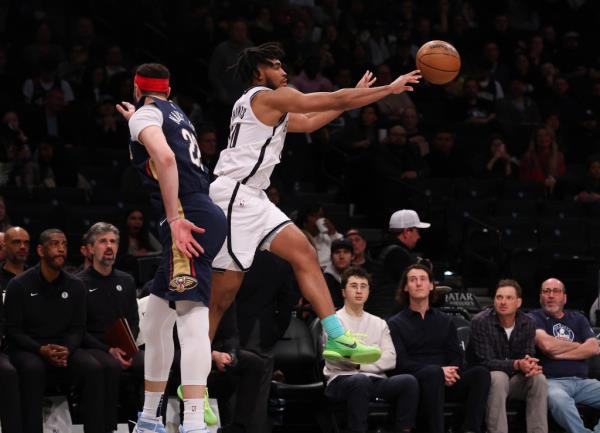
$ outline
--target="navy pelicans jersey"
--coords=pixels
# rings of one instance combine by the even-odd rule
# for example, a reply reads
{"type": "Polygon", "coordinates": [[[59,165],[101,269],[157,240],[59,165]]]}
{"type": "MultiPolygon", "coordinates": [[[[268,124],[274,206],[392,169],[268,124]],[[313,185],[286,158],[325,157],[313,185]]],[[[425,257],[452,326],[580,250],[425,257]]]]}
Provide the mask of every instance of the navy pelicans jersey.
{"type": "Polygon", "coordinates": [[[169,225],[163,221],[159,227],[159,234],[163,248],[161,263],[154,278],[150,292],[170,301],[187,300],[202,302],[208,307],[210,296],[211,263],[221,247],[227,234],[227,224],[224,212],[212,202],[208,195],[209,179],[201,164],[200,153],[193,126],[181,109],[172,102],[153,97],[153,103],[139,107],[129,121],[132,137],[130,145],[132,163],[140,171],[143,182],[151,188],[153,206],[164,216],[164,207],[161,197],[156,168],[145,147],[136,140],[140,132],[149,125],[160,125],[168,144],[175,155],[179,181],[179,214],[207,231],[201,234],[195,233],[194,238],[204,247],[204,254],[191,260],[180,252],[173,242],[169,225]]]}
{"type": "MultiPolygon", "coordinates": [[[[167,142],[175,155],[179,179],[179,197],[195,193],[208,194],[209,178],[202,165],[200,150],[198,146],[194,127],[184,112],[175,103],[152,97],[154,106],[159,109],[162,115],[162,129],[167,142]]],[[[154,164],[144,146],[138,142],[133,137],[130,144],[130,155],[133,165],[140,171],[143,181],[150,189],[153,202],[162,209],[162,200],[160,194],[160,189],[154,164]]],[[[130,120],[130,124],[138,113],[137,110],[130,120]]]]}
{"type": "Polygon", "coordinates": [[[248,186],[260,189],[266,189],[270,183],[270,177],[274,168],[280,161],[288,124],[288,116],[286,112],[275,126],[269,126],[262,123],[255,115],[251,107],[251,101],[256,94],[263,91],[273,91],[265,86],[255,86],[245,91],[243,95],[234,103],[230,124],[230,134],[227,148],[221,152],[213,174],[217,176],[225,176],[248,186]]]}

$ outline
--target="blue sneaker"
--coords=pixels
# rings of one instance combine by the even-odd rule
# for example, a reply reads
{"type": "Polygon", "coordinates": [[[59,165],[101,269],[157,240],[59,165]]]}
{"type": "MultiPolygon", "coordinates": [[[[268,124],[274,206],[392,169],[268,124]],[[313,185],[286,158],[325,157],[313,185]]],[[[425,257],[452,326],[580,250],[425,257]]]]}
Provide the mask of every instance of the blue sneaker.
{"type": "Polygon", "coordinates": [[[162,417],[149,417],[145,416],[140,412],[138,415],[138,419],[133,431],[133,433],[168,433],[165,427],[162,422],[162,417]]]}
{"type": "Polygon", "coordinates": [[[179,433],[209,433],[208,427],[207,426],[199,428],[193,428],[189,430],[186,430],[183,425],[180,425],[179,428],[179,433]]]}

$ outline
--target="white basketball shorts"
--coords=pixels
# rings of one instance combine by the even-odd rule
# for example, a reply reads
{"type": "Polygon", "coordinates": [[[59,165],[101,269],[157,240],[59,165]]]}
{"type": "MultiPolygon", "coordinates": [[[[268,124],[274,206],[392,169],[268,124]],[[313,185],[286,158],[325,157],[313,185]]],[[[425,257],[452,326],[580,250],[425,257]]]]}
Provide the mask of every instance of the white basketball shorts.
{"type": "Polygon", "coordinates": [[[244,185],[230,178],[221,176],[211,183],[209,192],[211,200],[225,212],[228,226],[227,237],[221,249],[214,259],[212,265],[213,270],[218,271],[230,270],[246,272],[252,264],[256,250],[269,250],[272,239],[288,224],[293,223],[285,214],[270,201],[264,191],[244,185]]]}

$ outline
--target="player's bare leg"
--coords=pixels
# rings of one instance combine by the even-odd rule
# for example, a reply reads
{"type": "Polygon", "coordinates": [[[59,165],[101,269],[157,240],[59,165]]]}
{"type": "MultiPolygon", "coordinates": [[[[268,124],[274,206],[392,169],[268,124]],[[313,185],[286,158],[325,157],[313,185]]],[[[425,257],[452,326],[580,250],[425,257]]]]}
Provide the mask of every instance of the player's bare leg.
{"type": "Polygon", "coordinates": [[[330,293],[318,263],[316,251],[310,244],[308,240],[298,227],[293,224],[289,224],[280,231],[271,242],[270,251],[289,262],[293,269],[302,294],[311,304],[328,336],[323,353],[324,358],[335,360],[345,358],[357,363],[372,363],[377,361],[382,354],[379,348],[364,345],[347,332],[337,317],[330,293]]]}
{"type": "Polygon", "coordinates": [[[242,283],[244,274],[238,271],[227,270],[223,272],[213,272],[211,283],[211,297],[209,307],[209,336],[212,342],[220,321],[224,313],[234,301],[240,287],[242,283]]]}
{"type": "Polygon", "coordinates": [[[302,294],[310,303],[315,312],[319,318],[323,318],[335,314],[335,308],[321,269],[319,265],[316,252],[305,236],[295,224],[289,224],[281,230],[272,241],[270,249],[272,253],[277,255],[288,262],[292,267],[302,294]]]}

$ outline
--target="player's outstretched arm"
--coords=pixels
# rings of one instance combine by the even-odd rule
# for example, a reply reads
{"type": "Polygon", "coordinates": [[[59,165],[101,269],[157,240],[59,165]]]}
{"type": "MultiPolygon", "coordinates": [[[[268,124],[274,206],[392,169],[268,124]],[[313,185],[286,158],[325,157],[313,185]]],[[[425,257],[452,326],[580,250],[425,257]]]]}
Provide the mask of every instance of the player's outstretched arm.
{"type": "MultiPolygon", "coordinates": [[[[288,130],[290,132],[306,132],[311,133],[319,129],[328,124],[343,113],[343,110],[328,110],[330,111],[307,113],[308,114],[290,113],[289,117],[288,130]]],[[[371,71],[367,70],[355,87],[358,88],[369,88],[376,80],[371,71]]]]}
{"type": "Polygon", "coordinates": [[[139,140],[146,148],[156,169],[167,221],[171,229],[172,237],[178,249],[189,258],[196,257],[204,252],[201,246],[193,237],[193,232],[203,233],[204,229],[198,227],[179,215],[178,185],[178,173],[175,156],[168,144],[160,127],[152,125],[143,129],[139,135],[139,140]]]}
{"type": "Polygon", "coordinates": [[[331,110],[342,111],[361,107],[377,101],[390,94],[395,94],[413,90],[411,85],[419,82],[420,74],[418,70],[401,76],[388,85],[372,88],[365,88],[343,89],[333,92],[320,92],[305,94],[288,87],[281,87],[273,92],[264,92],[257,98],[257,102],[261,105],[281,112],[300,113],[322,112],[331,110]]]}

